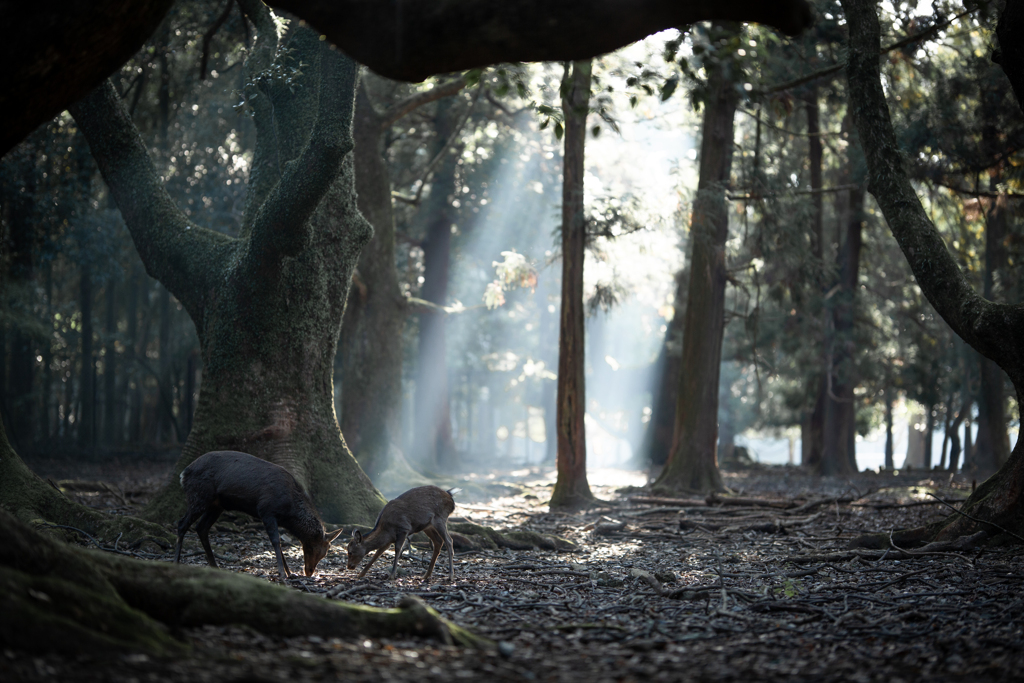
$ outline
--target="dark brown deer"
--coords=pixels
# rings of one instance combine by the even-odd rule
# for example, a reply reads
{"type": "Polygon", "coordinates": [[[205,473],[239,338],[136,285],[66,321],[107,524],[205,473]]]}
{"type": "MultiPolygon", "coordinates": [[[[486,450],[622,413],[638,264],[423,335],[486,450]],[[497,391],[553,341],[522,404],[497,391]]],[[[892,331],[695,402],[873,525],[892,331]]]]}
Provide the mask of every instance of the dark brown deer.
{"type": "Polygon", "coordinates": [[[212,567],[218,566],[210,545],[208,532],[223,511],[241,511],[262,521],[275,551],[281,578],[285,579],[292,575],[281,552],[278,526],[283,527],[301,541],[304,558],[304,574],[312,577],[318,564],[326,555],[332,542],[342,531],[328,533],[308,496],[291,474],[281,467],[248,454],[234,451],[213,451],[201,456],[183,470],[179,478],[186,495],[187,512],[178,524],[178,534],[174,562],[179,563],[184,535],[197,519],[196,532],[204,548],[208,563],[212,567]]]}
{"type": "Polygon", "coordinates": [[[397,573],[397,565],[405,546],[406,539],[413,534],[423,531],[432,542],[433,554],[423,582],[428,583],[442,546],[447,546],[449,565],[449,582],[454,581],[454,554],[452,540],[446,528],[446,520],[455,508],[453,495],[461,490],[457,488],[446,491],[434,486],[422,486],[407,491],[386,504],[378,517],[373,529],[364,536],[359,530],[355,531],[347,546],[349,571],[355,569],[369,550],[377,550],[358,576],[362,578],[382,553],[394,543],[395,549],[395,558],[389,575],[393,580],[397,573]]]}

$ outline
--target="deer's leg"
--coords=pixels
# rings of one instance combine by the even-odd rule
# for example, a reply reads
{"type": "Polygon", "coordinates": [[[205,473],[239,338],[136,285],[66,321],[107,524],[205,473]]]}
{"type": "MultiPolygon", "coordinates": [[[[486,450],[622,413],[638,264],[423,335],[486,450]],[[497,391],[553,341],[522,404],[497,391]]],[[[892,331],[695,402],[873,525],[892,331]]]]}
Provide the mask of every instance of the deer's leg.
{"type": "Polygon", "coordinates": [[[276,519],[272,516],[267,516],[262,520],[269,537],[271,543],[274,549],[278,563],[279,572],[282,579],[286,579],[292,574],[286,563],[280,545],[280,538],[276,519]]]}
{"type": "Polygon", "coordinates": [[[399,560],[405,549],[407,535],[403,532],[398,532],[396,537],[395,546],[395,555],[392,568],[390,573],[390,577],[393,581],[397,575],[397,565],[399,560]]]}
{"type": "Polygon", "coordinates": [[[190,527],[195,520],[196,515],[190,507],[185,515],[179,520],[177,528],[177,542],[175,551],[174,562],[176,564],[180,562],[180,558],[184,537],[190,527]]]}
{"type": "Polygon", "coordinates": [[[362,578],[368,571],[373,564],[379,557],[388,548],[390,544],[389,544],[377,549],[374,554],[366,565],[359,574],[357,578],[362,578]]]}
{"type": "Polygon", "coordinates": [[[219,507],[212,507],[207,509],[197,523],[195,529],[203,546],[209,566],[218,567],[216,560],[209,541],[208,532],[220,515],[223,510],[219,507]]]}
{"type": "Polygon", "coordinates": [[[426,573],[423,580],[424,585],[428,583],[437,559],[444,544],[443,537],[431,526],[427,526],[424,531],[432,543],[432,556],[426,573]]]}
{"type": "Polygon", "coordinates": [[[454,555],[453,542],[451,537],[447,530],[445,518],[435,517],[432,524],[443,539],[448,551],[449,567],[449,582],[454,582],[454,555]]]}

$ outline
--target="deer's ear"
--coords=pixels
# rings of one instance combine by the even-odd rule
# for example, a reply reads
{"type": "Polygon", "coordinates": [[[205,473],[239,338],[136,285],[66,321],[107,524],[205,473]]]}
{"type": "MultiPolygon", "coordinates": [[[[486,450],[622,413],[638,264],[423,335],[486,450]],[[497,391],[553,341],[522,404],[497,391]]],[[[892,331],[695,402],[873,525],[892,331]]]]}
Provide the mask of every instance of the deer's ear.
{"type": "Polygon", "coordinates": [[[363,538],[360,530],[356,529],[354,531],[352,535],[352,539],[356,541],[358,543],[362,543],[363,538]]]}
{"type": "Polygon", "coordinates": [[[342,529],[339,528],[333,532],[329,533],[325,535],[325,540],[328,544],[334,541],[342,533],[342,529]]]}

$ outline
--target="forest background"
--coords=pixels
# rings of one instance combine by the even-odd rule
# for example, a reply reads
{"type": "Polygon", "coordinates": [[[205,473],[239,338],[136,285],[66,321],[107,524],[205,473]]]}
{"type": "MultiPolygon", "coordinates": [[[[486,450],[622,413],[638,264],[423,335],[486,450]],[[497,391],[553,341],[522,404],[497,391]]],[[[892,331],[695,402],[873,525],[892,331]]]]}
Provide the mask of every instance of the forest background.
{"type": "MultiPolygon", "coordinates": [[[[726,281],[718,412],[718,459],[731,463],[736,442],[751,434],[789,439],[789,461],[832,473],[904,465],[893,429],[901,414],[924,437],[911,442],[906,464],[990,473],[1006,461],[1019,417],[1005,374],[960,341],[924,298],[863,181],[865,171],[841,75],[845,22],[837,3],[818,3],[815,27],[794,40],[753,24],[723,37],[710,25],[665,32],[593,62],[584,179],[587,234],[585,259],[587,458],[592,465],[661,466],[671,449],[683,342],[701,129],[712,70],[721,68],[736,100],[725,248],[726,281]],[[861,438],[882,432],[886,444],[875,458],[856,457],[861,438]]],[[[378,125],[393,214],[393,285],[376,282],[366,253],[354,274],[333,374],[336,416],[351,450],[377,486],[390,493],[424,476],[554,462],[559,334],[563,106],[567,66],[512,64],[405,85],[363,71],[357,106],[378,125]],[[359,413],[389,389],[372,367],[393,368],[403,368],[385,419],[359,413]],[[384,305],[395,335],[388,352],[365,338],[384,305]]],[[[75,119],[64,113],[20,143],[0,163],[5,305],[0,333],[0,411],[18,453],[143,453],[181,448],[191,429],[204,372],[195,327],[180,302],[145,269],[75,119]]],[[[1024,128],[1004,74],[990,59],[996,17],[985,3],[956,11],[938,4],[885,6],[884,21],[898,47],[886,52],[885,90],[917,192],[967,277],[991,301],[1019,302],[1019,150],[1024,128]]],[[[148,44],[112,79],[171,197],[197,225],[234,237],[240,233],[254,161],[256,109],[242,65],[258,33],[236,4],[178,2],[148,44]]],[[[278,19],[282,36],[296,31],[299,23],[278,19]]],[[[367,158],[356,144],[356,181],[367,158]]],[[[301,78],[300,60],[279,78],[301,78]]]]}

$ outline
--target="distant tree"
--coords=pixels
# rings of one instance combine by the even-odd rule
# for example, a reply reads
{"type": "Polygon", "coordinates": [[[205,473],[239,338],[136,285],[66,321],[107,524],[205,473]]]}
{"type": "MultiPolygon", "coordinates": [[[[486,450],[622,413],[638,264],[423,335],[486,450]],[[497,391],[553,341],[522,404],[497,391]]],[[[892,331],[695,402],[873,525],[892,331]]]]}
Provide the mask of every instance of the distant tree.
{"type": "Polygon", "coordinates": [[[725,194],[730,180],[734,142],[734,117],[739,102],[737,65],[728,57],[736,50],[739,34],[738,29],[715,24],[710,31],[709,40],[715,47],[715,56],[706,63],[707,83],[703,99],[704,111],[697,196],[692,209],[690,248],[690,278],[687,291],[682,357],[682,369],[678,389],[672,451],[654,487],[674,490],[715,491],[724,488],[717,463],[719,381],[724,328],[726,271],[725,245],[729,230],[728,211],[725,194]]]}
{"type": "Polygon", "coordinates": [[[584,364],[585,345],[583,275],[587,228],[584,206],[584,160],[592,76],[592,60],[583,60],[571,63],[571,75],[567,69],[562,85],[562,109],[564,120],[564,146],[561,237],[562,247],[562,278],[556,425],[558,445],[556,461],[557,478],[550,502],[550,508],[575,508],[594,500],[587,481],[585,424],[586,400],[584,364]]]}

